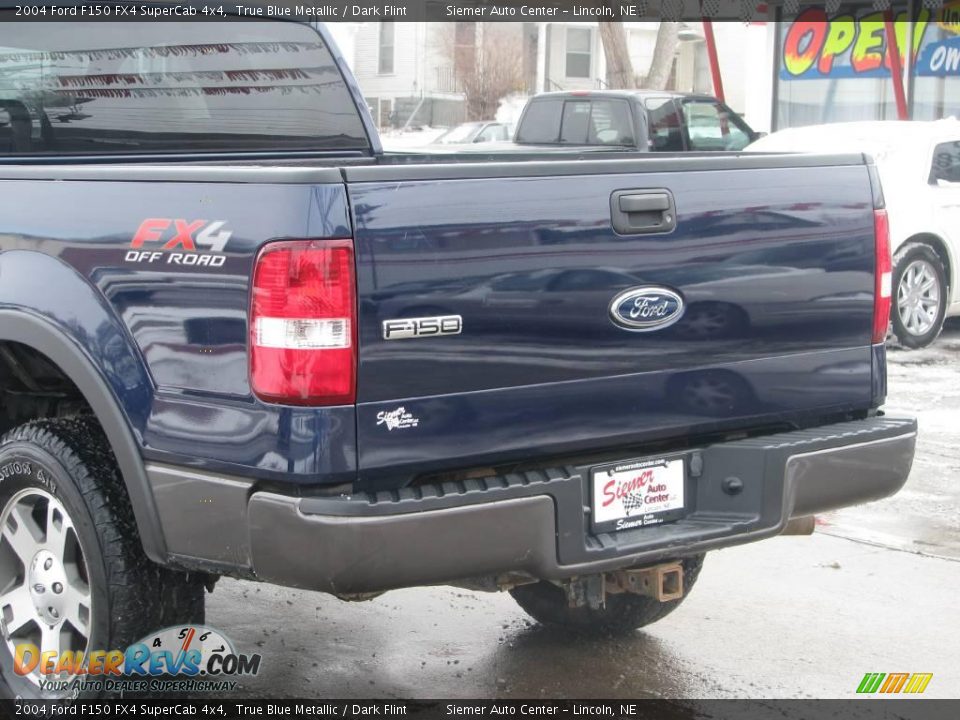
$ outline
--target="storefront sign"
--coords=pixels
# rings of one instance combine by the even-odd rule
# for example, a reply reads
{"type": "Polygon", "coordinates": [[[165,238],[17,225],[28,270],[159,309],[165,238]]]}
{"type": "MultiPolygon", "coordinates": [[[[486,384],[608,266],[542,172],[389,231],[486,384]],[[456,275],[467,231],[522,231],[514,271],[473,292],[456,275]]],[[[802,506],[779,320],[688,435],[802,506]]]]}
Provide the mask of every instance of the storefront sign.
{"type": "MultiPolygon", "coordinates": [[[[803,12],[787,26],[784,37],[780,75],[781,80],[890,77],[890,58],[888,54],[883,12],[871,12],[858,17],[851,15],[838,15],[829,20],[823,9],[812,9],[803,12]]],[[[913,28],[912,43],[916,74],[924,76],[960,76],[960,0],[954,0],[931,17],[929,10],[921,10],[913,28]]],[[[908,14],[900,11],[896,16],[894,25],[902,65],[906,65],[908,14]]]]}
{"type": "Polygon", "coordinates": [[[924,47],[917,61],[916,74],[922,76],[944,77],[949,76],[960,76],[960,36],[937,42],[931,43],[924,47]]]}

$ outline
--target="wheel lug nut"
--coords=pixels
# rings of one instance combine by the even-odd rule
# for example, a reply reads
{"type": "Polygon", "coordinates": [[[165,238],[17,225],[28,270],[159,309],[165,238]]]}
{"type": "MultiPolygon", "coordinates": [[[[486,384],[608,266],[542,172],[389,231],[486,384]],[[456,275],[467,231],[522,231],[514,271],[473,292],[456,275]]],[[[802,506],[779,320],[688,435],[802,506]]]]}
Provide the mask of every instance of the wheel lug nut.
{"type": "Polygon", "coordinates": [[[44,563],[44,568],[45,570],[49,570],[52,566],[53,562],[51,558],[47,558],[44,563]]]}
{"type": "Polygon", "coordinates": [[[56,581],[53,585],[53,592],[57,594],[59,594],[63,591],[63,587],[61,583],[57,582],[56,581]]]}
{"type": "Polygon", "coordinates": [[[34,591],[38,594],[42,594],[45,592],[45,588],[42,584],[38,583],[34,585],[34,591]]]}
{"type": "Polygon", "coordinates": [[[53,618],[58,618],[59,614],[57,610],[52,607],[48,607],[48,611],[53,618]]]}

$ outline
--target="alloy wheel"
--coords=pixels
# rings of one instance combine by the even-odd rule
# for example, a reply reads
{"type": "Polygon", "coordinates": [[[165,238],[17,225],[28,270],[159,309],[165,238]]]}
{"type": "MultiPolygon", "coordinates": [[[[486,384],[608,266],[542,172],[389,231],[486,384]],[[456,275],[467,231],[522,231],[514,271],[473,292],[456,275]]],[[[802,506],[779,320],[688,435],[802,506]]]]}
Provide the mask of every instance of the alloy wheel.
{"type": "Polygon", "coordinates": [[[939,311],[940,297],[940,284],[935,270],[927,260],[919,259],[910,263],[901,275],[897,297],[897,309],[903,326],[911,335],[922,336],[931,330],[936,322],[939,311]]]}
{"type": "MultiPolygon", "coordinates": [[[[12,657],[16,655],[16,646],[32,642],[42,653],[53,651],[59,654],[65,651],[88,653],[92,613],[91,591],[84,552],[72,521],[62,503],[48,492],[38,488],[27,488],[16,493],[7,502],[0,514],[0,631],[12,657]]],[[[26,677],[38,686],[42,678],[58,677],[39,673],[40,664],[26,677]]]]}

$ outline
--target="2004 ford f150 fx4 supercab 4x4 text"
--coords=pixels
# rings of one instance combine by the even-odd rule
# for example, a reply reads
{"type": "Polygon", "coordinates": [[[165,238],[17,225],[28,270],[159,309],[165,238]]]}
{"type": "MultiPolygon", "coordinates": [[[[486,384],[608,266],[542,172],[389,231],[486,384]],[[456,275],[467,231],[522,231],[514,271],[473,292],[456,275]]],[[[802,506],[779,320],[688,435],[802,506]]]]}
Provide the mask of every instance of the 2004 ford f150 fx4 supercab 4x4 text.
{"type": "Polygon", "coordinates": [[[11,671],[16,644],[30,641],[43,651],[117,648],[165,625],[202,622],[204,589],[222,574],[359,598],[388,589],[434,583],[507,591],[537,620],[628,631],[663,617],[689,592],[708,550],[778,535],[796,518],[893,494],[906,480],[914,452],[916,421],[883,416],[890,257],[882,195],[872,164],[865,157],[717,154],[505,157],[385,155],[358,87],[323,28],[292,21],[225,23],[0,23],[0,384],[4,438],[0,442],[0,671],[10,693],[39,695],[38,676],[11,671]]]}

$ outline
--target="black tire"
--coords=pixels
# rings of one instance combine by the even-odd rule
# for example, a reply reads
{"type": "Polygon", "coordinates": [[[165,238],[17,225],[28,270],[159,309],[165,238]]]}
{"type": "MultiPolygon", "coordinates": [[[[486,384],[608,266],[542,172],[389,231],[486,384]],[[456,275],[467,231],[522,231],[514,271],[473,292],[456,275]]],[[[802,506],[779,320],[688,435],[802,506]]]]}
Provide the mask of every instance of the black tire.
{"type": "MultiPolygon", "coordinates": [[[[87,610],[87,651],[121,649],[168,624],[203,622],[203,578],[161,568],[144,555],[132,509],[112,451],[97,421],[88,415],[68,418],[37,420],[13,429],[0,440],[0,513],[5,513],[14,497],[52,497],[66,511],[84,562],[78,563],[89,591],[90,604],[87,610]]],[[[35,682],[14,673],[6,626],[0,638],[0,693],[7,697],[35,698],[77,694],[75,689],[53,694],[43,693],[35,682]]],[[[0,554],[18,557],[6,536],[0,542],[0,554]]],[[[14,586],[19,580],[12,571],[1,581],[14,586]]],[[[72,632],[72,626],[60,625],[60,634],[72,632]]],[[[38,511],[43,514],[42,499],[38,511]]],[[[32,620],[39,630],[42,624],[32,620]]]]}
{"type": "Polygon", "coordinates": [[[701,554],[681,559],[684,571],[684,598],[662,603],[651,597],[632,594],[608,594],[603,608],[595,610],[587,606],[571,608],[568,603],[565,591],[552,583],[544,581],[514,588],[509,592],[522,609],[540,623],[586,632],[599,632],[612,635],[625,634],[660,620],[678,607],[687,596],[695,583],[702,567],[705,555],[701,554]]]}
{"type": "Polygon", "coordinates": [[[891,316],[892,331],[902,346],[914,349],[928,346],[940,335],[944,321],[948,295],[946,275],[941,258],[931,246],[918,242],[909,242],[900,247],[893,259],[894,267],[892,281],[891,316]],[[917,327],[910,328],[901,313],[899,306],[901,291],[907,292],[907,287],[902,288],[907,270],[917,262],[926,263],[932,270],[936,280],[939,296],[936,316],[929,329],[923,332],[916,332],[917,327]]]}

